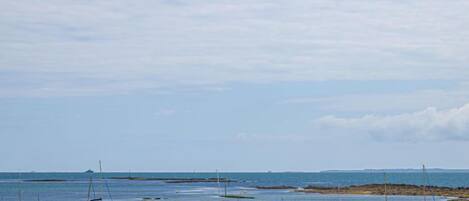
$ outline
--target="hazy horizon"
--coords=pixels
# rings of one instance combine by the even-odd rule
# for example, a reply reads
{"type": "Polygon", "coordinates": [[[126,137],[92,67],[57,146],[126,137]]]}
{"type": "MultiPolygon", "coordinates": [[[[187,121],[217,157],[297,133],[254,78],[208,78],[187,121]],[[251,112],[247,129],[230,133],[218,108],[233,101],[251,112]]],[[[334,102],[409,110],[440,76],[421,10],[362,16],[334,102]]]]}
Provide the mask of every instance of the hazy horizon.
{"type": "MultiPolygon", "coordinates": [[[[423,169],[415,168],[392,168],[378,169],[370,168],[368,169],[332,169],[328,170],[306,171],[290,171],[286,170],[282,171],[272,171],[268,170],[264,171],[225,171],[221,170],[207,171],[137,171],[121,170],[107,171],[103,171],[103,173],[124,173],[128,174],[137,173],[218,173],[278,173],[318,173],[325,172],[323,173],[332,172],[365,172],[363,173],[372,172],[382,172],[384,171],[389,173],[408,172],[421,172],[423,169]]],[[[95,173],[99,173],[99,169],[94,169],[93,168],[89,169],[80,171],[76,170],[66,171],[33,171],[35,170],[27,171],[0,171],[0,173],[83,173],[86,171],[91,170],[95,173]]],[[[432,167],[430,168],[426,168],[426,172],[469,172],[469,169],[450,169],[444,168],[432,167]]]]}

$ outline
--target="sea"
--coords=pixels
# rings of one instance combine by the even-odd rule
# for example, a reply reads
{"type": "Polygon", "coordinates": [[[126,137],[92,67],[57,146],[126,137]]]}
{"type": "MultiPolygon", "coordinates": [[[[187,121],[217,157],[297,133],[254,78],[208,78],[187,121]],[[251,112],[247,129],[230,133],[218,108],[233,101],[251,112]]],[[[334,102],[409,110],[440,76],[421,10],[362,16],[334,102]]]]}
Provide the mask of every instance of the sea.
{"type": "MultiPolygon", "coordinates": [[[[101,198],[105,201],[151,201],[156,200],[179,201],[221,201],[240,200],[233,198],[224,198],[220,197],[225,191],[229,194],[242,195],[254,197],[254,200],[267,201],[372,201],[378,201],[385,200],[384,196],[358,195],[325,195],[309,193],[301,193],[290,190],[257,190],[255,186],[275,186],[284,185],[298,187],[304,187],[310,185],[317,185],[337,187],[362,184],[383,183],[384,179],[383,173],[377,172],[318,172],[312,173],[286,172],[278,173],[274,172],[256,173],[219,173],[220,177],[236,181],[234,182],[222,183],[213,182],[201,183],[169,183],[159,180],[146,181],[136,180],[112,179],[114,177],[171,178],[217,178],[217,173],[100,173],[32,173],[0,173],[0,201],[88,201],[88,192],[90,192],[90,198],[101,198]],[[53,179],[56,181],[37,181],[37,180],[53,179]],[[92,190],[90,190],[90,177],[92,177],[92,190]]],[[[469,173],[427,173],[429,186],[469,187],[469,173]]],[[[424,185],[426,182],[422,173],[387,173],[387,183],[424,185]]],[[[387,201],[412,201],[447,200],[442,197],[404,196],[388,196],[387,201]]]]}

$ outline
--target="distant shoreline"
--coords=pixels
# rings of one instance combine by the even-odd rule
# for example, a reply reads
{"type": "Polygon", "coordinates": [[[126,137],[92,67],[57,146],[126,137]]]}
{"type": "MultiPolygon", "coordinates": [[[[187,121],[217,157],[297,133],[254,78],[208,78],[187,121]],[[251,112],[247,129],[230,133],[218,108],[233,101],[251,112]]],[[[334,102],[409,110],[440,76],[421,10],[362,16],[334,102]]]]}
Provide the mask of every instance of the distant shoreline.
{"type": "MultiPolygon", "coordinates": [[[[224,171],[226,172],[219,171],[219,173],[240,173],[244,174],[255,173],[270,173],[274,174],[281,173],[381,173],[385,172],[388,173],[419,173],[423,171],[421,169],[404,168],[400,169],[368,169],[346,170],[348,169],[340,170],[341,169],[333,170],[309,171],[224,171]]],[[[168,171],[132,171],[132,174],[144,174],[148,173],[151,174],[155,173],[168,174],[212,174],[217,172],[215,171],[199,171],[195,172],[183,171],[174,171],[176,172],[168,171]]],[[[55,173],[59,174],[64,173],[71,174],[80,173],[86,173],[83,171],[0,171],[0,174],[14,174],[23,173],[27,174],[42,173],[55,173]]],[[[434,168],[425,169],[427,173],[469,173],[469,169],[456,169],[434,168]]],[[[128,171],[106,171],[105,173],[111,173],[128,174],[128,171]]],[[[98,171],[93,173],[98,174],[98,171]]]]}
{"type": "MultiPolygon", "coordinates": [[[[422,169],[414,169],[408,168],[410,169],[373,169],[353,170],[328,170],[320,171],[320,173],[381,173],[385,172],[388,173],[418,173],[422,172],[422,169]]],[[[432,168],[430,169],[426,169],[427,174],[428,173],[469,173],[469,169],[448,169],[436,168],[432,168]]]]}

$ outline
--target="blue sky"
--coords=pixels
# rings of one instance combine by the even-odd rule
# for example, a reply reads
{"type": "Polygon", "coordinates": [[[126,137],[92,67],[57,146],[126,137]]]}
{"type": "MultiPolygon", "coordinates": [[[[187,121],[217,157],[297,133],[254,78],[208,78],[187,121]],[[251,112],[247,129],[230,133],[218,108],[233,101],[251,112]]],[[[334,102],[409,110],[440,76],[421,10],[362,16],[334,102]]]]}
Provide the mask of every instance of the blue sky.
{"type": "Polygon", "coordinates": [[[102,159],[110,171],[199,171],[314,171],[328,169],[342,169],[418,167],[423,163],[431,167],[466,168],[469,160],[462,157],[469,149],[469,81],[468,52],[469,18],[465,13],[469,6],[467,1],[353,1],[292,1],[287,3],[263,1],[118,1],[102,2],[49,0],[44,2],[28,1],[0,1],[0,153],[3,157],[0,171],[81,171],[95,166],[97,160],[102,159]]]}

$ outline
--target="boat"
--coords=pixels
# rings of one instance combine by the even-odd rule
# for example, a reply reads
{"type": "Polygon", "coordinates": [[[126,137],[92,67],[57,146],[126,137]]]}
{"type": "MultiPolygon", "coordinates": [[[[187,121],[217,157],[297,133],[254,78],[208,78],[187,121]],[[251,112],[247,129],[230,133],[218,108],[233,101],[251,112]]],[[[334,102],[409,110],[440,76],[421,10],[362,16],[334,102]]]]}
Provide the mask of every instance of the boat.
{"type": "MultiPolygon", "coordinates": [[[[94,173],[91,169],[85,172],[90,174],[90,175],[88,191],[87,201],[101,201],[104,199],[101,197],[96,197],[96,193],[93,184],[93,173],[94,173]],[[94,196],[91,196],[92,195],[94,196]]],[[[104,177],[102,173],[102,168],[101,161],[99,161],[100,174],[102,181],[103,179],[110,199],[112,201],[113,201],[110,191],[110,189],[107,181],[104,177]]]]}
{"type": "Polygon", "coordinates": [[[92,172],[90,175],[88,188],[87,201],[102,201],[102,198],[96,198],[96,194],[93,184],[93,177],[92,172]],[[93,198],[90,196],[93,195],[93,198]]]}

